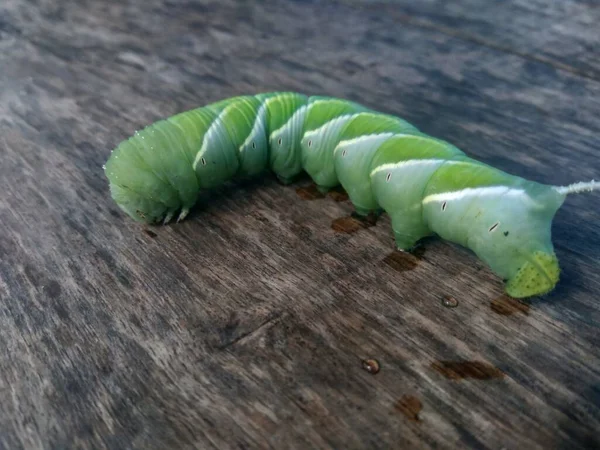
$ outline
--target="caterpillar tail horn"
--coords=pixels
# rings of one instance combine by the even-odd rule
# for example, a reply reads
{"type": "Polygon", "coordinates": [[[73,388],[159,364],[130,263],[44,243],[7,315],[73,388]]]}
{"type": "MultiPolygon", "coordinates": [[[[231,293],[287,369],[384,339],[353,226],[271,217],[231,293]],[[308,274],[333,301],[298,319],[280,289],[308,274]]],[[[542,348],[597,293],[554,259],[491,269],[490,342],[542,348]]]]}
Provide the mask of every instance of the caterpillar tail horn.
{"type": "Polygon", "coordinates": [[[579,182],[575,183],[565,186],[555,186],[554,189],[561,194],[565,195],[585,192],[589,192],[600,189],[600,182],[598,181],[592,180],[588,182],[579,182]]]}

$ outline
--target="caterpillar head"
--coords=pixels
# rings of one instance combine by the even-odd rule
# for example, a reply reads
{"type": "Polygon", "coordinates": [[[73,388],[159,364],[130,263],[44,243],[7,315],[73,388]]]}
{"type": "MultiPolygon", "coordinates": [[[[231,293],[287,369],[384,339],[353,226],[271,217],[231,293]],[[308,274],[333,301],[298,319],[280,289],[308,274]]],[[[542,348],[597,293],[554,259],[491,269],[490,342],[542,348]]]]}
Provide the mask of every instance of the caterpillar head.
{"type": "Polygon", "coordinates": [[[481,217],[473,221],[467,245],[497,274],[506,280],[505,288],[508,295],[519,298],[545,294],[553,289],[558,282],[560,270],[558,260],[554,252],[551,237],[551,226],[554,215],[563,202],[565,197],[551,187],[530,183],[523,189],[515,190],[514,195],[508,195],[491,201],[496,203],[496,207],[490,207],[481,199],[476,200],[481,207],[481,217]]]}

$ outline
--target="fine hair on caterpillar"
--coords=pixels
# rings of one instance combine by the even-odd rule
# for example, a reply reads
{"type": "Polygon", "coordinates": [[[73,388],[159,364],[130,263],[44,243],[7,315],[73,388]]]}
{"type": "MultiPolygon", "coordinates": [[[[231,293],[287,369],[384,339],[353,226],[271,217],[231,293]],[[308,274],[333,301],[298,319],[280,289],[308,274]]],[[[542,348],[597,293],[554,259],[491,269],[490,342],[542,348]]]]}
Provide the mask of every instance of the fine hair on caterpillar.
{"type": "Polygon", "coordinates": [[[269,168],[285,184],[305,170],[323,193],[341,184],[359,215],[364,216],[384,210],[390,217],[397,249],[409,250],[423,238],[433,234],[470,249],[506,282],[505,289],[509,295],[520,298],[547,293],[558,283],[560,270],[551,239],[551,222],[568,195],[600,189],[600,183],[593,181],[561,186],[546,185],[514,176],[471,158],[452,144],[427,135],[402,119],[374,111],[359,104],[341,99],[288,92],[273,92],[235,97],[173,116],[150,125],[119,144],[104,167],[113,200],[134,220],[147,223],[182,221],[196,202],[201,190],[213,188],[237,177],[255,176],[269,168]]]}

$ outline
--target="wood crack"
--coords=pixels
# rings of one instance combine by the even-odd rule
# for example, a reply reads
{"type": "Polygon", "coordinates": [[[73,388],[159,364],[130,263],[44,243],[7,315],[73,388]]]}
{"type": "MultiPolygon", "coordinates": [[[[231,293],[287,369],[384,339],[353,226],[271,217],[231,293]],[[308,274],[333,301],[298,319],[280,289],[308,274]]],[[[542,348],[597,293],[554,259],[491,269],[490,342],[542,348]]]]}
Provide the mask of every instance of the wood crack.
{"type": "Polygon", "coordinates": [[[277,321],[282,317],[282,313],[278,312],[273,315],[264,321],[259,325],[255,328],[245,333],[240,334],[239,336],[228,342],[216,348],[220,350],[224,350],[228,349],[237,344],[245,340],[250,338],[255,335],[264,328],[269,326],[277,321]]]}

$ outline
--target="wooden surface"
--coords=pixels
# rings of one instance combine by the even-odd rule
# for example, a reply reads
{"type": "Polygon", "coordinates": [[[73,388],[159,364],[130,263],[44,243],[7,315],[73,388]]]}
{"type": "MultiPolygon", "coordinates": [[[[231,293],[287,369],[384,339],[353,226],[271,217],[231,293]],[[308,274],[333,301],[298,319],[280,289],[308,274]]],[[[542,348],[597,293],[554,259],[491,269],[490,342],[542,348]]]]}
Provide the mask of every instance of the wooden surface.
{"type": "Polygon", "coordinates": [[[473,156],[517,175],[558,185],[600,177],[600,74],[599,7],[590,1],[489,1],[363,2],[117,0],[97,1],[3,0],[0,13],[0,448],[157,448],[371,448],[597,449],[600,426],[600,235],[598,193],[571,197],[554,220],[554,240],[563,270],[562,281],[552,294],[523,303],[502,297],[502,282],[468,251],[432,238],[412,257],[396,255],[388,218],[373,226],[354,222],[342,193],[319,197],[306,179],[286,188],[271,178],[225,187],[203,201],[185,223],[145,229],[125,217],[111,201],[101,167],[113,147],[135,130],[161,117],[236,94],[285,89],[344,97],[405,118],[424,131],[450,141],[473,156]]]}

